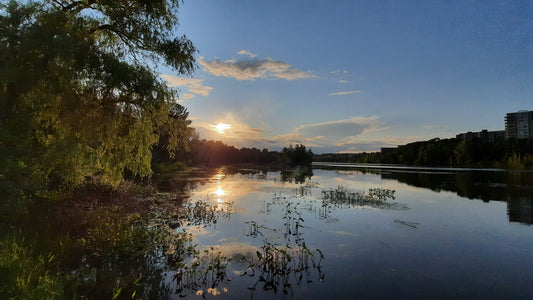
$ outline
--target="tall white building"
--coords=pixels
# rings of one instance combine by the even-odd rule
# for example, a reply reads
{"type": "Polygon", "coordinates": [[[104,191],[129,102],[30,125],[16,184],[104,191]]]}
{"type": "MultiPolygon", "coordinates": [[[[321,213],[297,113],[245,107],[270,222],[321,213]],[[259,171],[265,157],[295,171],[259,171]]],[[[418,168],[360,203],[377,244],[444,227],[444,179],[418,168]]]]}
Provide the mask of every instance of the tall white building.
{"type": "Polygon", "coordinates": [[[520,111],[512,113],[507,113],[505,120],[505,134],[507,138],[533,139],[533,111],[520,111]]]}

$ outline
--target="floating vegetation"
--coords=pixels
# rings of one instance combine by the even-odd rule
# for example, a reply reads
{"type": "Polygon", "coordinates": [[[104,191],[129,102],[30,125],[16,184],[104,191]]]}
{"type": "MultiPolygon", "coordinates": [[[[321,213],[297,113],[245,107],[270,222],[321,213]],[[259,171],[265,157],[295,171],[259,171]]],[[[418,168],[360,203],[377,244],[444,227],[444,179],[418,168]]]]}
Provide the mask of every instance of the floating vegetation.
{"type": "Polygon", "coordinates": [[[396,202],[387,201],[395,199],[395,190],[380,188],[370,188],[367,193],[363,192],[357,192],[351,191],[339,185],[336,189],[322,190],[322,198],[326,203],[341,207],[348,206],[354,207],[355,206],[368,206],[376,208],[406,209],[407,207],[396,202]]]}
{"type": "Polygon", "coordinates": [[[293,185],[284,185],[272,187],[267,187],[263,188],[263,191],[273,193],[275,199],[283,199],[287,197],[303,198],[312,196],[312,189],[320,186],[314,182],[307,182],[304,184],[300,184],[295,186],[293,185]]]}
{"type": "Polygon", "coordinates": [[[404,225],[414,228],[417,228],[419,224],[420,223],[415,222],[411,222],[399,220],[400,219],[395,219],[394,222],[404,225]]]}

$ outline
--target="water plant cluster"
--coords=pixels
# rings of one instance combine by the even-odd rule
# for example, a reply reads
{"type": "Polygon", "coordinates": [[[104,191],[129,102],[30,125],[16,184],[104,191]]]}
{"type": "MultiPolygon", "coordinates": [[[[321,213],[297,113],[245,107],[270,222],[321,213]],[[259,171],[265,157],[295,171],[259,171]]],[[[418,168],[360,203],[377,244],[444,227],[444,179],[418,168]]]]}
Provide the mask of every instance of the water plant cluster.
{"type": "Polygon", "coordinates": [[[293,286],[312,282],[316,280],[321,281],[326,277],[322,270],[322,263],[324,256],[320,249],[311,249],[307,246],[302,232],[304,220],[302,216],[302,208],[299,201],[274,194],[272,200],[272,205],[280,205],[283,223],[281,227],[269,228],[263,225],[259,225],[254,221],[246,222],[249,226],[249,236],[255,238],[260,235],[266,237],[260,230],[267,230],[283,234],[284,244],[274,243],[267,238],[263,238],[263,244],[256,252],[256,256],[244,259],[247,265],[241,276],[255,277],[255,283],[249,287],[252,293],[259,287],[266,291],[278,292],[293,295],[293,286]]]}
{"type": "Polygon", "coordinates": [[[395,190],[380,188],[369,188],[368,192],[355,191],[351,191],[344,187],[340,186],[335,189],[328,189],[321,192],[324,202],[331,205],[338,206],[367,206],[379,208],[400,208],[402,206],[395,202],[389,201],[395,199],[395,190]]]}

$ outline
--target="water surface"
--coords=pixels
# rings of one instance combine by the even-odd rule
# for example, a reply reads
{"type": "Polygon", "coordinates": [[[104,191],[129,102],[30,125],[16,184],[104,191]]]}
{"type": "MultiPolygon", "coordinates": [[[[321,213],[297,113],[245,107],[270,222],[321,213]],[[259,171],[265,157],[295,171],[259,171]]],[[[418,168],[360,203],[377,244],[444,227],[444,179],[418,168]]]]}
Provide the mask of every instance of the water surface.
{"type": "MultiPolygon", "coordinates": [[[[202,297],[269,299],[273,298],[322,299],[327,297],[344,298],[532,298],[533,258],[533,173],[492,170],[358,168],[325,164],[308,171],[279,172],[266,170],[218,168],[177,175],[163,185],[167,190],[184,192],[187,198],[184,205],[200,204],[212,208],[210,218],[204,218],[199,222],[192,219],[181,223],[177,231],[190,233],[198,248],[230,259],[225,270],[225,276],[195,285],[188,285],[181,291],[183,295],[202,297]]],[[[166,274],[169,285],[176,285],[176,272],[170,271],[166,274]]]]}

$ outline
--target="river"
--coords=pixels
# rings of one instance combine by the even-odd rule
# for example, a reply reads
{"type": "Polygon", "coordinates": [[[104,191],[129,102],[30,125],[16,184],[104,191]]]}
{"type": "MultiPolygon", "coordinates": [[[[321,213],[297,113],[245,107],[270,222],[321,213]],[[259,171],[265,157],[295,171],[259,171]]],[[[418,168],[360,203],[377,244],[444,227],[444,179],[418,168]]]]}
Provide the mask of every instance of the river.
{"type": "Polygon", "coordinates": [[[321,163],[311,169],[282,172],[268,169],[219,167],[210,169],[196,169],[167,178],[159,183],[167,192],[179,192],[186,196],[185,205],[192,207],[208,207],[209,214],[196,210],[197,217],[181,221],[175,231],[190,234],[197,248],[211,256],[223,259],[224,267],[217,276],[203,270],[206,277],[191,275],[183,280],[184,271],[166,270],[166,284],[183,296],[252,299],[291,298],[295,299],[354,298],[437,298],[529,299],[533,298],[533,226],[533,173],[467,169],[419,168],[321,163]]]}

